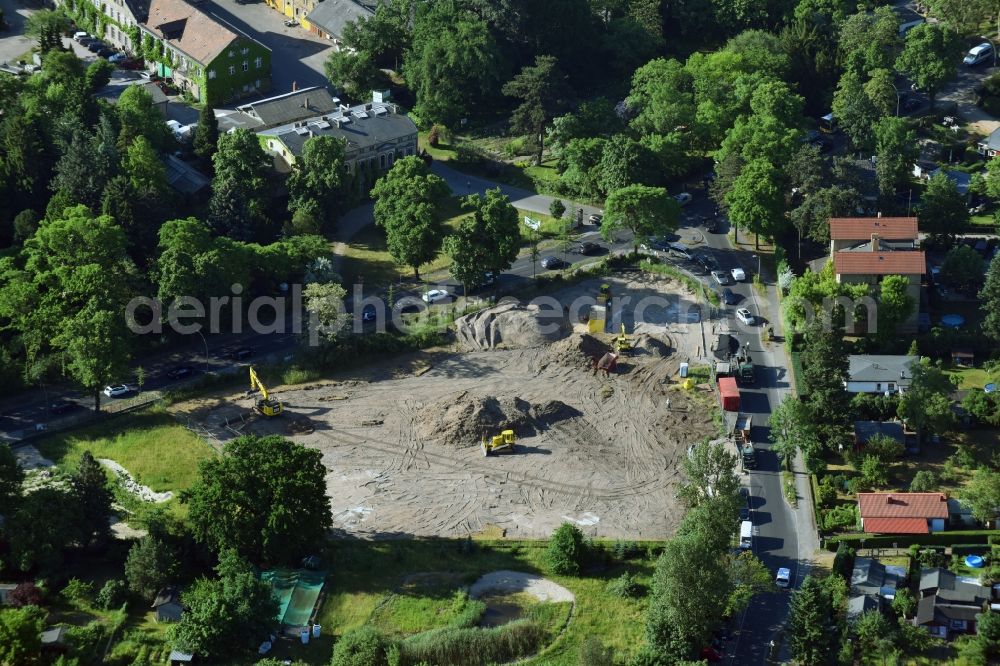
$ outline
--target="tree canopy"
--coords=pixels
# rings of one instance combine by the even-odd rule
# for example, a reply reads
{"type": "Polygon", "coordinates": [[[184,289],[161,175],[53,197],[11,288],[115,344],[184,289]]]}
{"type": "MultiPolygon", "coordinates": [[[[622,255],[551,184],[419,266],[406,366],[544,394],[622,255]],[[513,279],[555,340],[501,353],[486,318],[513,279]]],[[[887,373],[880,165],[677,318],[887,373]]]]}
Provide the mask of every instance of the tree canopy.
{"type": "Polygon", "coordinates": [[[617,229],[627,229],[634,234],[634,250],[638,253],[638,247],[644,237],[665,235],[676,228],[680,217],[680,205],[662,188],[643,185],[630,185],[612,192],[607,198],[600,231],[604,240],[610,240],[617,229]]]}

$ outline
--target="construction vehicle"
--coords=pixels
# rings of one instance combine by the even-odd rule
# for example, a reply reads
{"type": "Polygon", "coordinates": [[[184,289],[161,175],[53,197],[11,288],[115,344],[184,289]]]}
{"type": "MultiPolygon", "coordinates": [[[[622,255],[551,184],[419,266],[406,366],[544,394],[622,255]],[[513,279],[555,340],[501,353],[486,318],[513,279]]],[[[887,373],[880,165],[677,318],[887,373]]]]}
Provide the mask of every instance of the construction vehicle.
{"type": "Polygon", "coordinates": [[[257,374],[254,368],[251,365],[249,369],[250,385],[250,394],[260,391],[260,397],[255,404],[255,409],[262,415],[269,418],[281,415],[283,411],[283,406],[281,402],[275,399],[270,396],[267,389],[257,374]]]}
{"type": "Polygon", "coordinates": [[[736,419],[732,434],[733,440],[744,470],[751,470],[756,468],[756,450],[751,440],[750,436],[752,425],[752,415],[741,413],[738,413],[736,419]]]}
{"type": "Polygon", "coordinates": [[[483,455],[488,457],[491,453],[514,452],[516,438],[513,430],[504,430],[498,435],[493,436],[490,438],[483,437],[481,444],[483,455]]]}
{"type": "Polygon", "coordinates": [[[626,333],[625,324],[621,323],[621,331],[620,335],[616,336],[613,341],[613,347],[617,353],[627,355],[631,353],[633,349],[633,342],[626,333]]]}
{"type": "Polygon", "coordinates": [[[739,350],[732,362],[732,371],[739,383],[747,385],[751,385],[755,383],[756,379],[755,374],[755,367],[749,352],[749,342],[739,348],[739,350]]]}

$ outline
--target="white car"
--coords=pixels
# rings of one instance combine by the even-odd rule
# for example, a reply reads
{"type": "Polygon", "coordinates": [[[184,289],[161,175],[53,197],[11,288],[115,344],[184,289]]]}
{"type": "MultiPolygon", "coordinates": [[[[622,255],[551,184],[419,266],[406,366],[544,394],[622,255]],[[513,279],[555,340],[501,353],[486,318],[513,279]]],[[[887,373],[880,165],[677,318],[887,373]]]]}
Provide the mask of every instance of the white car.
{"type": "Polygon", "coordinates": [[[787,568],[779,568],[777,572],[775,580],[775,584],[779,587],[785,589],[790,586],[790,570],[787,568]]]}
{"type": "Polygon", "coordinates": [[[738,282],[744,281],[746,278],[746,274],[743,268],[732,268],[731,272],[733,279],[738,282]]]}
{"type": "Polygon", "coordinates": [[[693,198],[691,194],[687,192],[683,192],[674,196],[675,200],[682,206],[684,206],[690,202],[693,198]]]}
{"type": "Polygon", "coordinates": [[[736,311],[736,316],[739,321],[746,325],[751,326],[755,324],[755,318],[753,314],[746,308],[741,308],[736,311]]]}
{"type": "Polygon", "coordinates": [[[431,304],[446,300],[449,296],[448,290],[440,289],[432,289],[423,294],[422,299],[427,303],[431,304]]]}
{"type": "Polygon", "coordinates": [[[993,48],[991,44],[984,42],[972,48],[964,58],[963,63],[967,66],[974,66],[993,58],[993,48]]]}
{"type": "Polygon", "coordinates": [[[104,388],[103,392],[105,396],[110,397],[118,397],[126,394],[131,390],[125,385],[109,385],[104,388]]]}

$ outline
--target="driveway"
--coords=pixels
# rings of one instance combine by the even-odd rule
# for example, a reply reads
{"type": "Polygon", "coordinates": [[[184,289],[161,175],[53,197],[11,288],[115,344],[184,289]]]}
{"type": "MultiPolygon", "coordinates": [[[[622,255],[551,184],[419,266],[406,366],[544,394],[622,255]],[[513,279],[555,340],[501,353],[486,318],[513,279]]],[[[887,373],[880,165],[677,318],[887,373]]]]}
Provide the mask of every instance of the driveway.
{"type": "Polygon", "coordinates": [[[12,64],[35,44],[34,40],[24,35],[25,24],[27,19],[36,9],[24,7],[20,3],[16,3],[12,0],[0,0],[0,8],[2,8],[5,19],[10,26],[9,30],[0,33],[0,63],[8,63],[12,64]]]}

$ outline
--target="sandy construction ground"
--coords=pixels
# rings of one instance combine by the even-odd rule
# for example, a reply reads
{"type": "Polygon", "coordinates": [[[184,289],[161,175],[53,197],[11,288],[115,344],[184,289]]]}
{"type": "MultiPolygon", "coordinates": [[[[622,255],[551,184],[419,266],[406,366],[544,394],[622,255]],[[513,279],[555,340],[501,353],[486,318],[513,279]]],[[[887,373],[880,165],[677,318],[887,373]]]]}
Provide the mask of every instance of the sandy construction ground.
{"type": "MultiPolygon", "coordinates": [[[[412,535],[454,536],[499,531],[512,538],[548,536],[562,521],[573,521],[591,536],[653,538],[671,535],[682,513],[673,497],[679,462],[688,445],[716,433],[711,419],[716,400],[708,386],[685,391],[676,384],[679,363],[699,360],[703,347],[702,326],[675,305],[649,309],[635,322],[625,309],[627,326],[639,332],[636,353],[620,361],[619,372],[606,376],[592,372],[589,359],[605,352],[612,334],[589,336],[578,321],[547,337],[532,334],[531,312],[508,307],[495,326],[485,350],[467,351],[469,344],[411,355],[310,386],[278,388],[277,395],[286,405],[286,415],[267,421],[246,417],[251,401],[239,394],[178,405],[181,415],[223,440],[240,432],[280,433],[323,452],[336,530],[373,539],[412,535]],[[518,437],[516,453],[483,457],[479,444],[482,435],[496,433],[503,427],[513,427],[518,437]]],[[[672,293],[673,282],[639,275],[636,281],[610,280],[613,291],[637,296],[672,293]]],[[[560,301],[573,291],[595,293],[600,281],[560,293],[560,301]]]]}

